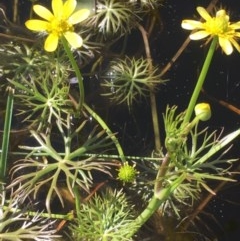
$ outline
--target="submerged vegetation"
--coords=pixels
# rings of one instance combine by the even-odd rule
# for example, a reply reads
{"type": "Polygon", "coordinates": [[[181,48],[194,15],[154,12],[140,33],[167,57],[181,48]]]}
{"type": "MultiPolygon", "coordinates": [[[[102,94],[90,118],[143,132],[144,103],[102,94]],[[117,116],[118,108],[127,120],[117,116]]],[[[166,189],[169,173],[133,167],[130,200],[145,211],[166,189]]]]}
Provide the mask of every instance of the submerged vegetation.
{"type": "MultiPolygon", "coordinates": [[[[162,24],[159,16],[161,7],[168,3],[163,0],[65,0],[53,0],[47,5],[38,1],[29,1],[32,5],[24,28],[8,18],[1,7],[3,20],[0,49],[1,133],[2,142],[0,162],[0,239],[13,241],[30,240],[128,241],[155,240],[208,240],[215,236],[211,233],[204,233],[198,226],[196,220],[208,202],[224,183],[235,182],[236,166],[240,155],[228,158],[231,143],[240,136],[240,128],[228,133],[217,130],[209,121],[214,114],[211,110],[211,104],[199,102],[199,96],[203,86],[215,52],[223,50],[222,57],[228,57],[235,49],[239,52],[240,22],[232,23],[229,16],[223,8],[212,14],[212,3],[208,8],[198,7],[197,11],[203,19],[199,21],[195,20],[182,20],[182,28],[197,31],[189,35],[191,40],[207,39],[204,49],[209,48],[205,60],[187,106],[177,103],[173,106],[167,105],[161,121],[155,94],[161,94],[161,86],[166,85],[171,79],[165,79],[166,68],[162,70],[152,58],[151,36],[154,31],[162,24]],[[109,106],[117,108],[121,106],[134,116],[134,107],[148,104],[153,133],[150,154],[143,155],[142,146],[138,146],[136,154],[127,155],[123,144],[126,133],[117,131],[112,122],[109,106]],[[8,30],[17,25],[20,32],[9,34],[8,30]],[[137,44],[130,38],[135,35],[139,35],[137,44]]],[[[147,113],[141,112],[141,118],[146,118],[147,113]]],[[[171,48],[166,42],[165,48],[171,48]]],[[[125,121],[125,116],[118,117],[125,121]]]]}

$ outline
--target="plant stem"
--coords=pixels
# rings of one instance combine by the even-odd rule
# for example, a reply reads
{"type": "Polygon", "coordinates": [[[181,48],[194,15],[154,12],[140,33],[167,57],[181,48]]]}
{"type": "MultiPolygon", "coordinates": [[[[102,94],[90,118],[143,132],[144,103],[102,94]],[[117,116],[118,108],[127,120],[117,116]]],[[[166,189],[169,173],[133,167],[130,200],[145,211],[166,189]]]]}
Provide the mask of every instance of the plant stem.
{"type": "Polygon", "coordinates": [[[162,188],[162,190],[157,193],[154,193],[154,194],[148,205],[143,211],[134,221],[135,226],[136,228],[129,234],[130,236],[128,237],[132,237],[138,230],[159,208],[172,194],[186,178],[185,174],[183,173],[182,175],[178,177],[175,181],[168,186],[169,187],[162,188]]]}
{"type": "Polygon", "coordinates": [[[170,161],[170,158],[168,154],[167,154],[164,159],[160,167],[159,168],[154,189],[154,193],[153,196],[149,202],[148,205],[143,211],[134,221],[136,228],[137,229],[132,230],[129,237],[132,237],[138,230],[159,208],[162,203],[169,197],[170,193],[165,193],[165,195],[161,195],[161,199],[156,196],[156,193],[159,197],[160,196],[159,194],[162,188],[163,178],[160,177],[162,177],[166,174],[168,165],[170,161]]]}
{"type": "Polygon", "coordinates": [[[170,156],[168,152],[159,167],[155,182],[154,189],[154,194],[156,194],[160,193],[161,189],[162,189],[162,185],[164,180],[164,176],[165,176],[168,170],[168,168],[171,158],[170,160],[170,156]]]}
{"type": "MultiPolygon", "coordinates": [[[[104,120],[94,111],[85,103],[83,103],[83,106],[87,111],[100,125],[106,132],[112,140],[116,147],[120,158],[123,161],[121,162],[126,162],[126,159],[122,148],[118,140],[114,134],[110,129],[104,120]]],[[[69,94],[69,96],[71,100],[74,105],[75,106],[76,106],[76,102],[74,98],[69,94]]]]}
{"type": "MultiPolygon", "coordinates": [[[[82,153],[84,154],[80,154],[84,157],[92,157],[108,159],[119,159],[120,157],[120,156],[116,154],[117,155],[107,154],[97,154],[97,156],[93,153],[82,153]]],[[[124,155],[125,159],[134,160],[142,161],[140,160],[153,161],[159,161],[159,157],[155,157],[141,156],[125,156],[124,155]]],[[[8,153],[12,155],[25,156],[29,154],[30,153],[26,152],[10,152],[8,153]]],[[[49,156],[49,153],[36,153],[38,152],[30,154],[33,156],[49,156]]],[[[66,154],[62,152],[58,152],[59,155],[64,157],[65,155],[66,154]]],[[[19,146],[23,148],[25,147],[23,146],[19,146]]],[[[1,154],[1,149],[0,152],[1,154]]]]}
{"type": "Polygon", "coordinates": [[[82,108],[84,101],[85,96],[84,91],[83,78],[78,65],[74,58],[73,54],[65,38],[64,37],[61,39],[64,47],[64,49],[70,61],[76,75],[78,81],[79,89],[80,98],[79,96],[79,102],[77,106],[77,111],[80,111],[82,108]]]}
{"type": "Polygon", "coordinates": [[[2,147],[2,151],[0,159],[0,182],[4,181],[6,175],[7,157],[9,144],[9,140],[11,127],[12,115],[13,109],[14,91],[15,90],[9,87],[8,89],[9,93],[8,94],[6,110],[5,119],[4,129],[3,136],[2,147]]]}
{"type": "Polygon", "coordinates": [[[240,129],[238,129],[223,137],[222,139],[215,141],[215,144],[204,154],[194,163],[193,167],[199,167],[197,166],[201,165],[207,161],[211,157],[216,154],[219,150],[223,149],[223,148],[234,140],[238,137],[240,136],[240,129]]]}
{"type": "Polygon", "coordinates": [[[80,221],[80,211],[81,213],[80,209],[81,207],[80,194],[78,188],[79,187],[74,186],[73,189],[75,200],[76,200],[75,203],[76,212],[77,216],[79,219],[80,221]]]}
{"type": "Polygon", "coordinates": [[[122,148],[118,140],[114,134],[110,129],[103,119],[95,112],[86,104],[84,103],[83,105],[84,107],[88,112],[100,125],[106,132],[109,135],[116,147],[120,157],[122,161],[122,162],[126,162],[126,159],[122,148]]]}
{"type": "Polygon", "coordinates": [[[212,41],[209,49],[204,63],[200,74],[196,85],[189,103],[184,120],[182,124],[183,126],[189,122],[191,118],[192,114],[198,98],[203,85],[209,68],[213,55],[215,51],[216,46],[218,39],[217,35],[216,37],[214,37],[212,41]]]}
{"type": "MultiPolygon", "coordinates": [[[[39,216],[45,218],[59,219],[66,220],[73,220],[74,218],[74,216],[72,212],[70,212],[66,214],[54,214],[39,212],[28,211],[24,213],[27,215],[25,216],[39,216]]],[[[22,210],[17,208],[11,208],[8,206],[2,206],[3,210],[8,210],[10,212],[15,213],[22,212],[22,210]]]]}
{"type": "Polygon", "coordinates": [[[154,196],[153,196],[148,205],[144,210],[134,221],[134,222],[136,228],[130,231],[128,237],[130,238],[134,237],[133,236],[141,227],[152,215],[160,206],[162,204],[162,200],[159,199],[154,196]]]}
{"type": "MultiPolygon", "coordinates": [[[[152,120],[154,133],[155,143],[155,151],[159,151],[161,150],[161,146],[160,133],[158,116],[157,109],[156,99],[154,91],[151,88],[150,90],[150,99],[152,116],[152,120]]],[[[152,71],[152,61],[149,43],[147,35],[147,33],[142,25],[138,24],[138,28],[140,31],[141,32],[144,43],[146,56],[149,64],[150,71],[152,71]]]]}

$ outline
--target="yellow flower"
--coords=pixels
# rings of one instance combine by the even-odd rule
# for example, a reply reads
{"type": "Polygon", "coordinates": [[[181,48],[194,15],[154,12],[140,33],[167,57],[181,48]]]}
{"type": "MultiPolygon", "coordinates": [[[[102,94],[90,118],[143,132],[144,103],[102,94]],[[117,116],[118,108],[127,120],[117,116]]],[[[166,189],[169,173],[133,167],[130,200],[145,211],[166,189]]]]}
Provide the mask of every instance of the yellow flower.
{"type": "Polygon", "coordinates": [[[209,104],[207,103],[200,103],[196,105],[194,111],[195,109],[195,114],[198,118],[198,119],[202,121],[206,121],[210,119],[211,117],[211,109],[209,104]]]}
{"type": "Polygon", "coordinates": [[[198,40],[210,36],[210,38],[215,36],[219,36],[218,37],[219,44],[223,50],[227,55],[231,54],[233,51],[233,45],[240,53],[240,47],[235,38],[240,38],[240,33],[236,31],[240,29],[240,21],[235,23],[231,24],[229,20],[229,17],[223,9],[216,12],[216,17],[211,17],[207,11],[202,7],[197,7],[197,10],[200,15],[206,22],[202,22],[193,20],[182,20],[182,28],[189,30],[198,30],[190,35],[190,39],[194,40],[198,40]]]}
{"type": "Polygon", "coordinates": [[[88,9],[82,9],[74,12],[77,4],[76,0],[66,0],[64,4],[62,0],[52,0],[52,12],[43,6],[39,5],[34,5],[33,8],[34,12],[39,16],[45,20],[40,20],[34,19],[26,21],[25,25],[29,29],[35,31],[43,32],[47,32],[48,36],[46,40],[44,45],[44,49],[49,52],[55,51],[58,45],[59,38],[64,36],[73,48],[78,48],[82,46],[83,40],[78,34],[74,32],[74,27],[72,26],[84,20],[89,16],[90,12],[88,9]]]}

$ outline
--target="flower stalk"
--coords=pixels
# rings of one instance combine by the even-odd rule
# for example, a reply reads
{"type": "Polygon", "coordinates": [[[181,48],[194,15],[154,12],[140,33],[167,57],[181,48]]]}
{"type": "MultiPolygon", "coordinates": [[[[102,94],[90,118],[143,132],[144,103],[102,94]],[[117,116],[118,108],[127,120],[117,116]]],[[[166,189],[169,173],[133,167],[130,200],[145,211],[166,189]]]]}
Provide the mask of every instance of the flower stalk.
{"type": "Polygon", "coordinates": [[[126,159],[122,148],[120,143],[119,142],[117,138],[112,132],[108,126],[102,118],[95,112],[85,103],[84,102],[84,107],[88,112],[100,125],[106,132],[110,137],[115,145],[117,149],[120,159],[121,157],[122,162],[126,162],[126,159]]]}
{"type": "Polygon", "coordinates": [[[84,101],[85,97],[85,92],[84,88],[83,79],[82,75],[76,61],[75,60],[72,52],[69,46],[67,41],[66,41],[65,37],[63,37],[61,38],[64,49],[71,63],[73,69],[76,75],[78,81],[79,91],[79,102],[77,106],[76,105],[77,111],[78,112],[80,112],[83,106],[84,101]]]}
{"type": "Polygon", "coordinates": [[[183,123],[183,125],[184,125],[191,121],[190,120],[194,109],[198,98],[203,85],[207,74],[215,51],[218,38],[219,37],[215,36],[212,41],[210,46],[205,60],[200,74],[198,79],[197,83],[193,92],[187,108],[183,123]]]}

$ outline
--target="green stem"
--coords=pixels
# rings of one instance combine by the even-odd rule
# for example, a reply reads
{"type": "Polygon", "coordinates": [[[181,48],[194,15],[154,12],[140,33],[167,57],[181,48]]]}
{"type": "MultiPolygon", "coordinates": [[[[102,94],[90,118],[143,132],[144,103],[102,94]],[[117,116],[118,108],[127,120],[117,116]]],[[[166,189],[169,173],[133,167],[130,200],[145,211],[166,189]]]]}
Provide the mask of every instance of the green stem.
{"type": "Polygon", "coordinates": [[[168,198],[170,194],[164,193],[167,195],[163,196],[162,194],[160,199],[159,197],[160,195],[159,194],[162,187],[163,178],[160,177],[162,177],[166,174],[167,170],[167,167],[170,161],[169,155],[167,154],[162,163],[162,164],[159,168],[154,189],[154,194],[148,205],[143,211],[134,221],[135,226],[136,228],[129,234],[130,236],[128,237],[132,237],[138,230],[159,208],[164,201],[168,198]]]}
{"type": "Polygon", "coordinates": [[[73,54],[70,48],[69,47],[68,43],[64,37],[61,39],[64,47],[64,49],[70,61],[76,75],[78,82],[80,95],[79,99],[79,103],[77,107],[78,112],[80,110],[81,110],[83,105],[85,96],[84,91],[84,89],[83,78],[78,65],[74,58],[73,54]]]}
{"type": "Polygon", "coordinates": [[[150,94],[151,109],[152,119],[154,133],[155,147],[155,151],[158,152],[161,150],[161,143],[160,134],[159,123],[157,109],[156,98],[154,93],[151,89],[150,94]]]}
{"type": "Polygon", "coordinates": [[[187,124],[190,120],[195,106],[201,90],[207,74],[212,58],[215,51],[216,46],[218,39],[217,35],[216,37],[214,37],[212,41],[209,49],[204,63],[200,74],[198,80],[191,98],[187,109],[185,117],[183,123],[183,125],[187,124]]]}
{"type": "Polygon", "coordinates": [[[2,146],[2,151],[0,159],[0,182],[3,181],[3,183],[6,175],[7,157],[9,144],[9,140],[11,127],[12,115],[13,109],[14,91],[14,89],[10,88],[8,89],[9,93],[8,95],[7,102],[6,111],[4,128],[2,146]]]}
{"type": "Polygon", "coordinates": [[[160,189],[162,190],[157,192],[159,193],[154,193],[154,194],[148,205],[143,211],[134,221],[135,227],[136,227],[130,234],[129,232],[129,237],[132,237],[138,230],[159,208],[172,194],[177,187],[184,181],[186,177],[184,173],[180,176],[167,187],[160,189]]]}
{"type": "Polygon", "coordinates": [[[120,144],[118,140],[114,134],[112,132],[108,126],[102,118],[88,106],[88,105],[84,103],[83,105],[84,107],[88,112],[100,125],[106,132],[110,137],[114,143],[118,151],[120,157],[122,161],[122,162],[126,162],[126,159],[124,153],[120,144]]]}
{"type": "Polygon", "coordinates": [[[212,145],[212,146],[207,153],[203,154],[193,165],[193,168],[195,168],[201,165],[211,158],[214,155],[220,150],[224,148],[224,147],[230,143],[240,135],[240,129],[237,130],[227,135],[221,139],[214,142],[216,143],[212,145]]]}
{"type": "Polygon", "coordinates": [[[167,153],[165,157],[162,161],[161,166],[160,164],[158,172],[157,174],[155,183],[154,188],[154,194],[158,194],[161,191],[163,182],[164,182],[164,177],[166,174],[168,170],[169,166],[169,164],[171,160],[169,153],[167,153]]]}
{"type": "Polygon", "coordinates": [[[138,230],[152,215],[158,209],[162,203],[162,200],[159,199],[154,196],[153,196],[148,205],[144,210],[134,221],[135,227],[137,227],[129,232],[128,237],[130,238],[134,237],[133,236],[138,230]]]}
{"type": "MultiPolygon", "coordinates": [[[[103,154],[97,154],[97,156],[93,153],[82,153],[81,155],[84,157],[94,157],[98,158],[113,159],[119,159],[120,157],[120,156],[116,154],[117,155],[103,154]]],[[[141,160],[152,161],[159,161],[159,157],[155,157],[141,156],[125,156],[124,155],[125,159],[134,160],[143,161],[141,160]]],[[[9,154],[13,155],[22,156],[26,156],[30,153],[26,152],[9,152],[9,154]]],[[[44,153],[40,153],[34,152],[36,153],[31,153],[32,156],[49,156],[49,153],[43,152],[44,153]]],[[[65,156],[65,153],[61,152],[58,152],[59,155],[63,157],[65,156]]],[[[23,146],[19,146],[23,148],[25,147],[23,146]]],[[[2,152],[0,149],[0,153],[2,152]]]]}
{"type": "MultiPolygon", "coordinates": [[[[72,212],[70,212],[66,214],[54,214],[44,213],[29,211],[28,211],[24,213],[27,216],[39,216],[45,218],[59,219],[66,220],[73,220],[74,218],[74,216],[72,212]]],[[[22,212],[20,213],[24,212],[20,209],[16,208],[12,208],[8,206],[2,206],[3,210],[6,210],[12,213],[15,213],[22,212]]]]}
{"type": "Polygon", "coordinates": [[[80,215],[81,209],[80,211],[81,206],[80,195],[78,188],[79,187],[74,186],[73,190],[75,198],[75,205],[77,217],[79,218],[80,221],[80,215]]]}

